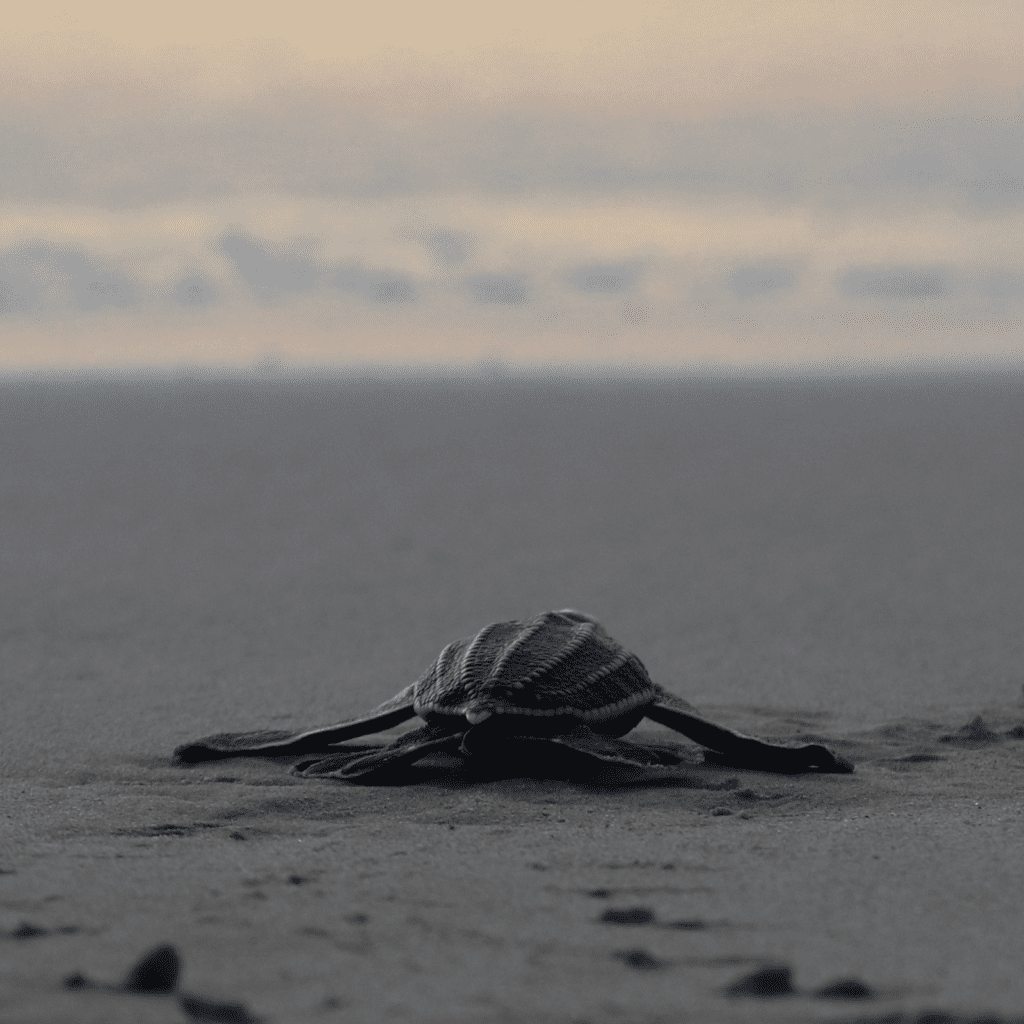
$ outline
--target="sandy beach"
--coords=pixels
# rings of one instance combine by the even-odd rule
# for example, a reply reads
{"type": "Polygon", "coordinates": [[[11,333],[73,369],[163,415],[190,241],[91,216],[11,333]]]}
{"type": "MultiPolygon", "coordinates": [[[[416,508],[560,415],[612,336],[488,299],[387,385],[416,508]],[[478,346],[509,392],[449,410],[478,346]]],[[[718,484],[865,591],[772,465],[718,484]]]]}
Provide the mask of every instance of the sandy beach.
{"type": "Polygon", "coordinates": [[[1024,405],[1020,375],[959,375],[860,380],[552,381],[409,382],[265,380],[5,381],[0,384],[3,522],[0,910],[0,1021],[20,1024],[213,1020],[619,1024],[628,1022],[1024,1020],[1024,538],[1024,405]],[[700,750],[661,726],[641,725],[640,736],[678,745],[688,765],[647,786],[509,777],[482,781],[455,760],[423,761],[404,786],[362,786],[290,775],[291,759],[254,758],[178,766],[174,746],[213,731],[326,725],[372,707],[417,678],[445,644],[490,622],[570,605],[590,611],[666,685],[720,723],[772,740],[826,743],[856,763],[854,774],[782,776],[702,766],[700,750]],[[182,957],[181,990],[207,1001],[183,1006],[174,995],[114,991],[143,953],[168,942],[182,957]],[[729,987],[770,966],[789,968],[793,992],[729,994],[729,987]],[[860,982],[864,998],[824,998],[820,992],[841,979],[860,982]],[[101,984],[68,988],[75,973],[101,984]]]}

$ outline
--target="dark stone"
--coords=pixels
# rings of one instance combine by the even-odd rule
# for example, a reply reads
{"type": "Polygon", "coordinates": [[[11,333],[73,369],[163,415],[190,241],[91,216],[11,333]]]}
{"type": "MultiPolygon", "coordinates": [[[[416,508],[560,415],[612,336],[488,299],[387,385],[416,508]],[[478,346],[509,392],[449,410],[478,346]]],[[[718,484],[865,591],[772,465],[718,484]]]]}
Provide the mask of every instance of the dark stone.
{"type": "Polygon", "coordinates": [[[146,993],[170,993],[176,988],[181,966],[181,960],[175,948],[169,944],[156,948],[143,957],[129,972],[121,987],[123,991],[146,993]]]}
{"type": "Polygon", "coordinates": [[[28,922],[22,921],[17,928],[9,933],[12,938],[19,939],[24,939],[43,936],[48,934],[47,930],[39,927],[28,922]]]}
{"type": "Polygon", "coordinates": [[[867,986],[856,979],[842,979],[831,983],[814,993],[817,998],[830,999],[869,999],[874,997],[874,992],[867,986]]]}
{"type": "Polygon", "coordinates": [[[788,966],[778,965],[763,968],[737,981],[726,989],[726,994],[733,996],[746,996],[764,998],[792,995],[795,991],[792,982],[791,970],[788,966]]]}
{"type": "Polygon", "coordinates": [[[621,960],[629,967],[635,970],[646,971],[657,970],[667,965],[661,960],[642,948],[634,948],[629,950],[618,951],[613,954],[615,958],[621,960]]]}

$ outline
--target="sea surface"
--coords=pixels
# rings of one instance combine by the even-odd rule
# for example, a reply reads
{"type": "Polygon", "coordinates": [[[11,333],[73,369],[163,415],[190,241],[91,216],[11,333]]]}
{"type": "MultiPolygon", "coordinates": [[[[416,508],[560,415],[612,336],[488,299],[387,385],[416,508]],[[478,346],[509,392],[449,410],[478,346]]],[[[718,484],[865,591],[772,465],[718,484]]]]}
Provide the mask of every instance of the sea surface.
{"type": "Polygon", "coordinates": [[[325,723],[371,707],[418,677],[445,644],[490,622],[565,607],[585,609],[644,661],[654,679],[709,711],[734,717],[766,707],[817,714],[834,729],[1020,703],[1024,673],[1024,378],[1017,374],[923,373],[871,378],[556,378],[500,374],[429,379],[343,375],[325,378],[280,374],[124,378],[10,378],[0,381],[0,672],[4,766],[28,771],[42,759],[96,761],[115,747],[134,756],[166,755],[176,743],[213,730],[325,723]]]}

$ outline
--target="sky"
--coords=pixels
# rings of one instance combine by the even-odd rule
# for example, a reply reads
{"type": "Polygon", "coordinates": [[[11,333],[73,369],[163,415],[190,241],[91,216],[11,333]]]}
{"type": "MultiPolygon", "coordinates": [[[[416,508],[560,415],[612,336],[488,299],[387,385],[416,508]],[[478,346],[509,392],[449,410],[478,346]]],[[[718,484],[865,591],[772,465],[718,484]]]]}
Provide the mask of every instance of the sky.
{"type": "Polygon", "coordinates": [[[388,3],[367,4],[184,2],[158,7],[100,0],[88,7],[41,1],[6,14],[0,61],[0,370],[180,366],[778,366],[1022,359],[1024,348],[1024,4],[1009,2],[652,2],[388,3]]]}

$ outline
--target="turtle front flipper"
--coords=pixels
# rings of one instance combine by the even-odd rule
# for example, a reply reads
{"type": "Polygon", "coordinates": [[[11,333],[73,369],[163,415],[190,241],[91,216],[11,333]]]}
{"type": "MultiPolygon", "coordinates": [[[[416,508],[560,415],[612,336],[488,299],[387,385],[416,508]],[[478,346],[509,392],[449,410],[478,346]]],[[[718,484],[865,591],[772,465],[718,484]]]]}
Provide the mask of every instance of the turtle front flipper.
{"type": "Polygon", "coordinates": [[[769,743],[749,737],[706,720],[689,703],[662,689],[657,699],[645,709],[646,717],[674,729],[713,752],[705,758],[709,762],[732,768],[791,774],[807,772],[830,773],[849,773],[855,769],[850,761],[818,744],[790,747],[769,743]]]}
{"type": "Polygon", "coordinates": [[[389,729],[415,716],[413,704],[415,684],[412,684],[394,697],[364,715],[332,725],[302,732],[267,730],[249,732],[216,734],[176,748],[173,757],[180,762],[189,763],[243,756],[276,756],[299,755],[330,751],[332,744],[353,738],[389,729]]]}
{"type": "Polygon", "coordinates": [[[394,782],[403,770],[431,752],[457,752],[465,731],[465,720],[453,718],[445,722],[429,724],[409,732],[375,752],[368,754],[364,751],[340,751],[323,758],[297,764],[294,770],[305,778],[330,777],[365,784],[394,782]]]}

